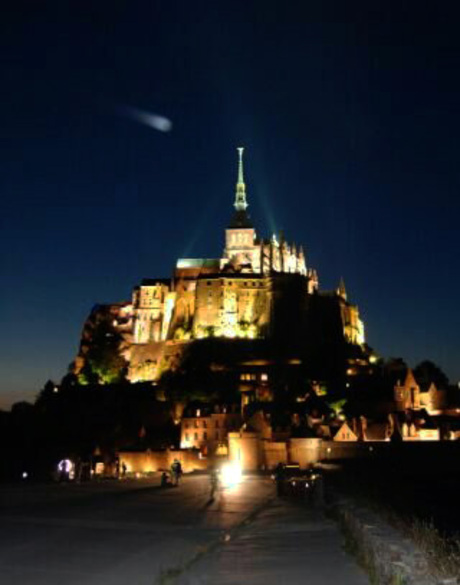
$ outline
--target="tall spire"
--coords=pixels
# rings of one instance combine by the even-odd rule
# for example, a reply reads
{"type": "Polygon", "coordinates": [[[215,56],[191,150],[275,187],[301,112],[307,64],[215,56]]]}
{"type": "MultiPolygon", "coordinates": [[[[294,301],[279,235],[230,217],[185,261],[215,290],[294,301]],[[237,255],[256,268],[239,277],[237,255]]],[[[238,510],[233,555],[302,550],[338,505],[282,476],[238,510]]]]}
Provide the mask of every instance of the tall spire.
{"type": "Polygon", "coordinates": [[[347,299],[347,294],[345,284],[343,277],[341,277],[340,280],[339,285],[336,292],[341,297],[346,301],[347,299]]]}
{"type": "Polygon", "coordinates": [[[246,188],[244,180],[243,171],[243,157],[244,147],[237,147],[239,159],[238,162],[238,178],[236,186],[235,202],[234,206],[237,212],[240,211],[245,211],[248,206],[246,199],[246,188]]]}
{"type": "Polygon", "coordinates": [[[247,211],[248,204],[246,198],[246,188],[244,180],[243,167],[243,155],[244,147],[237,147],[238,155],[238,174],[236,186],[236,191],[234,204],[235,212],[232,220],[229,226],[230,229],[237,229],[241,228],[248,229],[253,229],[253,226],[247,211]]]}

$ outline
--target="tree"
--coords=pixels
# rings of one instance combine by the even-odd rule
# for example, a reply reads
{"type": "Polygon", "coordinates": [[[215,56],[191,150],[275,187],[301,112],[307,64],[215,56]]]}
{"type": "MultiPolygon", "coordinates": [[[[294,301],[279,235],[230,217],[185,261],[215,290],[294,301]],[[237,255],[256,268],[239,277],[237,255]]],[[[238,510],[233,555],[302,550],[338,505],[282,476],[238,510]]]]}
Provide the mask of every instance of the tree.
{"type": "Polygon", "coordinates": [[[125,379],[127,367],[127,362],[120,353],[120,345],[122,341],[122,337],[108,319],[100,321],[93,331],[92,339],[85,357],[86,367],[83,368],[82,375],[89,377],[91,373],[97,376],[99,382],[105,384],[117,383],[125,379]]]}
{"type": "Polygon", "coordinates": [[[414,374],[418,382],[423,385],[428,386],[433,382],[438,389],[444,389],[448,387],[449,383],[448,378],[441,368],[431,361],[429,360],[425,360],[418,364],[414,370],[414,374]]]}

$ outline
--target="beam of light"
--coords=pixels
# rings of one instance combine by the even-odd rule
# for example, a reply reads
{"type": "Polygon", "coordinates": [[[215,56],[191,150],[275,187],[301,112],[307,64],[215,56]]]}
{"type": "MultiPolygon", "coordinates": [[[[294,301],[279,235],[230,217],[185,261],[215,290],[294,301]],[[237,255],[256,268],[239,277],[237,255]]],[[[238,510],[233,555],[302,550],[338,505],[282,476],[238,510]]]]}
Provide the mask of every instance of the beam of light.
{"type": "Polygon", "coordinates": [[[126,106],[117,108],[117,111],[121,114],[131,119],[161,132],[171,132],[173,124],[171,120],[163,116],[141,110],[137,108],[129,107],[126,106]]]}
{"type": "Polygon", "coordinates": [[[201,207],[201,216],[195,223],[195,229],[189,233],[191,233],[190,237],[186,243],[180,256],[182,258],[187,258],[193,256],[195,245],[206,232],[209,231],[209,226],[222,199],[220,195],[216,194],[207,198],[203,205],[201,207]]]}

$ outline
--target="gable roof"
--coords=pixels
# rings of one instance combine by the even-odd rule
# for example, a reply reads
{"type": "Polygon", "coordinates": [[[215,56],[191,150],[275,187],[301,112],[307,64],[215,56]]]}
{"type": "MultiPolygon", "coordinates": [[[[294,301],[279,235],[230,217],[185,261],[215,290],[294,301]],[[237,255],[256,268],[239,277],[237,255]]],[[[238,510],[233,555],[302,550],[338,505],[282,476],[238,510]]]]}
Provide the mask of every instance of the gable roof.
{"type": "Polygon", "coordinates": [[[346,421],[340,426],[340,427],[337,432],[334,436],[334,440],[339,440],[339,436],[343,433],[347,433],[349,436],[348,440],[353,441],[357,441],[357,437],[346,421]]]}
{"type": "Polygon", "coordinates": [[[418,384],[414,376],[413,372],[411,368],[408,368],[407,370],[405,379],[404,384],[405,387],[418,387],[418,384]]]}

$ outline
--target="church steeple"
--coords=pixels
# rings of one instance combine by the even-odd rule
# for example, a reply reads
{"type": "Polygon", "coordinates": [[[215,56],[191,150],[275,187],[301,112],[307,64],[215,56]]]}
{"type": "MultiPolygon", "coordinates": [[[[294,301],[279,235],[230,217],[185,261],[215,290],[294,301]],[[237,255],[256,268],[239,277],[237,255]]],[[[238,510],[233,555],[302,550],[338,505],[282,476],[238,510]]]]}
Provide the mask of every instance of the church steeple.
{"type": "Polygon", "coordinates": [[[239,159],[238,162],[238,178],[236,186],[236,190],[234,207],[237,211],[245,211],[248,206],[246,199],[246,188],[244,180],[243,167],[243,157],[244,147],[237,147],[239,159]]]}
{"type": "Polygon", "coordinates": [[[232,221],[229,227],[232,228],[253,228],[252,223],[246,210],[247,210],[248,204],[246,198],[246,186],[244,181],[243,164],[243,157],[244,147],[237,147],[238,155],[238,174],[236,186],[235,199],[234,205],[235,211],[232,221]]]}
{"type": "Polygon", "coordinates": [[[346,301],[347,299],[347,293],[344,280],[342,276],[340,279],[339,285],[336,291],[338,295],[346,301]]]}

